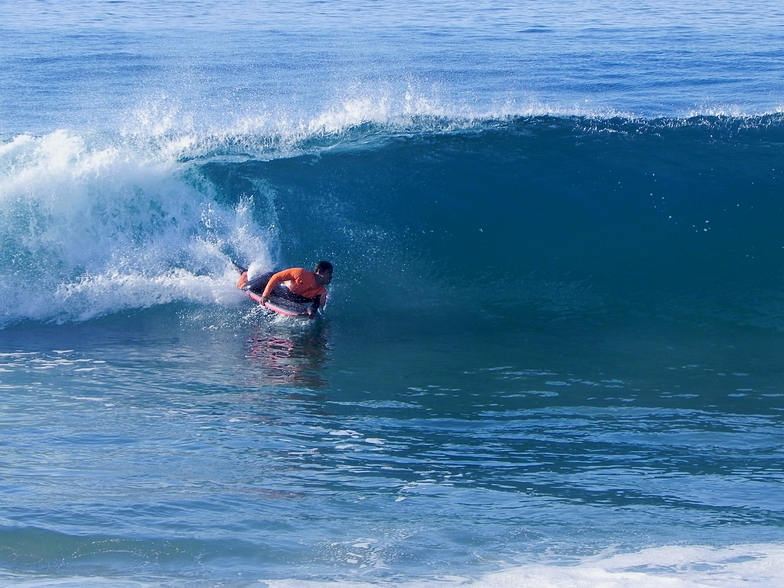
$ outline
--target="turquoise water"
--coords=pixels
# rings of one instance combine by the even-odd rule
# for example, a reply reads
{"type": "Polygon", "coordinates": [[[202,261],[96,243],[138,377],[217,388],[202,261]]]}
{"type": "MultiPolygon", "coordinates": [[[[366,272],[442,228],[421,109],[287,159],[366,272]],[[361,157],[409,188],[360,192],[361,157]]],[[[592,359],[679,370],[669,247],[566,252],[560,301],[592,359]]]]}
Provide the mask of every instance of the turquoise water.
{"type": "Polygon", "coordinates": [[[49,3],[0,6],[0,407],[0,579],[8,586],[252,586],[391,585],[418,586],[779,586],[784,558],[782,314],[784,207],[781,10],[777,3],[703,5],[560,3],[515,7],[484,3],[412,4],[199,2],[166,6],[143,2],[49,3]],[[323,323],[269,316],[236,289],[235,261],[258,273],[277,267],[309,265],[328,258],[337,269],[323,323]]]}

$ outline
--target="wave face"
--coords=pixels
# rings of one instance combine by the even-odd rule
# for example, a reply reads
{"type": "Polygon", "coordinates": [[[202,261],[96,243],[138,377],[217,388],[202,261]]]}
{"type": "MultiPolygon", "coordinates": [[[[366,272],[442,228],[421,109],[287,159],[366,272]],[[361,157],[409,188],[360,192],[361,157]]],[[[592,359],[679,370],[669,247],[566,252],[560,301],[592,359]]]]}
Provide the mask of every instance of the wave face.
{"type": "Polygon", "coordinates": [[[784,249],[781,233],[784,184],[779,150],[784,140],[784,121],[779,114],[759,117],[705,117],[646,120],[543,116],[472,120],[419,117],[393,123],[364,123],[286,135],[253,132],[129,135],[55,132],[42,136],[21,135],[10,138],[1,147],[0,282],[4,325],[22,321],[79,321],[127,310],[174,302],[235,304],[233,260],[259,270],[282,265],[308,265],[323,257],[338,267],[333,298],[337,311],[352,314],[422,310],[450,313],[459,308],[491,305],[502,316],[519,313],[520,304],[566,312],[615,305],[715,313],[727,319],[782,327],[778,318],[784,249]]]}

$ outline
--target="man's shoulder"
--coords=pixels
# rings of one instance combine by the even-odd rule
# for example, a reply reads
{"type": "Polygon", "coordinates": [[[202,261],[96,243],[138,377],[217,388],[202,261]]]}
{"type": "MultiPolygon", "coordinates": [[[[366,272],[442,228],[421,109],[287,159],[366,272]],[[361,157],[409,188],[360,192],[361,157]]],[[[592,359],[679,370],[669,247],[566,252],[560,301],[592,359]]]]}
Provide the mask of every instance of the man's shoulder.
{"type": "Polygon", "coordinates": [[[304,275],[310,272],[302,268],[287,268],[276,273],[281,275],[294,276],[299,276],[304,275]]]}

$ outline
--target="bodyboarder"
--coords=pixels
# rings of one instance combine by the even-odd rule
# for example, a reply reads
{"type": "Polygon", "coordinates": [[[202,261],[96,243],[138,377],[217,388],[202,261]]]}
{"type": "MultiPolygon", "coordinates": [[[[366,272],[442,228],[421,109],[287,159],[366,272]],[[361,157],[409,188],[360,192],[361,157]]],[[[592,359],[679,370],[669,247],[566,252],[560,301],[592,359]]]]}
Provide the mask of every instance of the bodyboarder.
{"type": "Polygon", "coordinates": [[[307,312],[309,317],[314,318],[320,308],[326,304],[327,291],[325,287],[332,281],[333,268],[332,263],[325,261],[320,261],[314,265],[313,271],[309,271],[302,268],[291,268],[276,272],[268,272],[257,277],[252,280],[248,280],[247,270],[242,271],[237,287],[241,289],[248,290],[260,296],[260,304],[267,303],[272,295],[278,296],[299,303],[309,304],[307,312]]]}

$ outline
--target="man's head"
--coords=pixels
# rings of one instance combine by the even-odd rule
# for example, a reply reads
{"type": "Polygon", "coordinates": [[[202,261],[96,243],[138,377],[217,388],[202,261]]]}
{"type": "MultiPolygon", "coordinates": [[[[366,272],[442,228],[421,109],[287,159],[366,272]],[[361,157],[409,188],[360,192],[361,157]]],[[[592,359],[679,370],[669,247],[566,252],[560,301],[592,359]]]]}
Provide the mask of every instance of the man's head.
{"type": "Polygon", "coordinates": [[[315,266],[313,271],[316,276],[316,281],[321,285],[326,285],[330,283],[332,278],[333,270],[333,266],[330,262],[326,261],[319,261],[315,266]]]}

